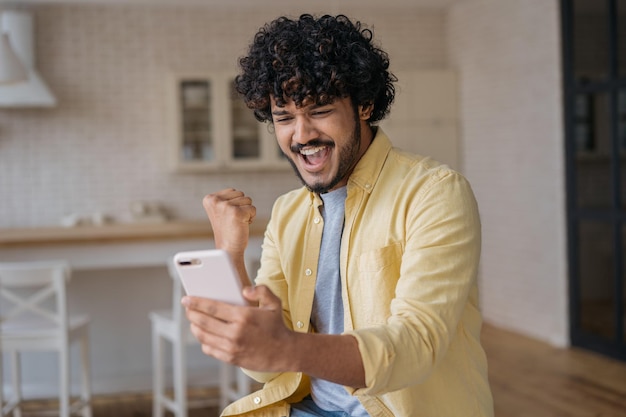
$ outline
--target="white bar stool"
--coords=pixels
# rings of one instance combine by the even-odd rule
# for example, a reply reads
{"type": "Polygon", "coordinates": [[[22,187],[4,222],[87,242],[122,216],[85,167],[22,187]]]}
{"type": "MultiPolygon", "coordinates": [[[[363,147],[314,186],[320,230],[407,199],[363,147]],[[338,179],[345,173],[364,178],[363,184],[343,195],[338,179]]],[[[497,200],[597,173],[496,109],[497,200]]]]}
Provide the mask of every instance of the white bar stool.
{"type": "Polygon", "coordinates": [[[191,333],[185,313],[180,301],[182,297],[182,286],[173,265],[171,260],[167,263],[170,276],[173,280],[172,308],[168,310],[153,311],[149,314],[152,328],[153,401],[153,417],[163,417],[165,409],[171,411],[175,417],[187,417],[188,409],[217,405],[223,410],[229,403],[250,393],[251,389],[251,380],[236,367],[220,362],[220,396],[219,400],[212,399],[188,401],[187,393],[186,347],[200,344],[191,333]],[[167,395],[165,388],[164,353],[165,341],[172,343],[173,377],[173,397],[167,395]]]}
{"type": "MultiPolygon", "coordinates": [[[[3,389],[0,390],[0,416],[4,417],[12,412],[14,417],[21,417],[21,405],[23,401],[21,387],[20,353],[24,351],[57,351],[59,355],[59,416],[64,417],[80,412],[83,417],[92,417],[88,327],[91,319],[85,315],[67,315],[66,286],[71,277],[71,269],[66,261],[43,261],[41,262],[0,263],[0,342],[0,354],[9,354],[11,366],[12,396],[5,405],[3,398],[3,389]],[[70,347],[75,342],[79,343],[81,359],[81,392],[79,400],[71,404],[70,391],[70,347]]],[[[0,356],[0,388],[4,386],[2,382],[1,355],[0,356]]]]}

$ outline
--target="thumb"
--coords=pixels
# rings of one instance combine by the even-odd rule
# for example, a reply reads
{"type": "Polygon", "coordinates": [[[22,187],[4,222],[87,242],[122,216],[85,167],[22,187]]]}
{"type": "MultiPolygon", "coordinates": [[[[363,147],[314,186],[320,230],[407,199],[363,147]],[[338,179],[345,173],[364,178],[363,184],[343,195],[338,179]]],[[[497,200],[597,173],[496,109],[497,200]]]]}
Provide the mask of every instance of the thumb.
{"type": "Polygon", "coordinates": [[[259,285],[254,287],[245,287],[243,291],[244,297],[251,302],[258,303],[259,307],[271,310],[280,310],[282,306],[281,300],[271,292],[271,291],[267,286],[263,285],[259,285]]]}

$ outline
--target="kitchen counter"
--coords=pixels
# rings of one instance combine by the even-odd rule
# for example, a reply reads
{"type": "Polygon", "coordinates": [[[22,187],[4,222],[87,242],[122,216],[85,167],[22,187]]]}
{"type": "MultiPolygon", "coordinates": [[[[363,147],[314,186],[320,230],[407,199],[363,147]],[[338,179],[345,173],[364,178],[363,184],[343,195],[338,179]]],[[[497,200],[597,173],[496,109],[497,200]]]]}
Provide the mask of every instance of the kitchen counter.
{"type": "MultiPolygon", "coordinates": [[[[177,252],[214,248],[213,233],[208,220],[196,220],[194,221],[174,221],[159,223],[114,223],[101,226],[88,225],[73,227],[56,227],[12,228],[0,229],[0,261],[14,261],[18,262],[49,259],[65,259],[76,269],[136,268],[141,267],[161,266],[177,252]]],[[[247,252],[248,256],[258,258],[267,220],[258,219],[252,222],[250,240],[247,252]]]]}
{"type": "MultiPolygon", "coordinates": [[[[194,221],[173,221],[158,223],[115,223],[97,226],[90,225],[73,227],[44,227],[0,229],[0,247],[10,247],[40,245],[107,243],[159,240],[198,239],[212,239],[213,233],[208,220],[198,220],[194,221]]],[[[266,221],[257,220],[251,224],[251,236],[262,236],[266,225],[266,221]]]]}

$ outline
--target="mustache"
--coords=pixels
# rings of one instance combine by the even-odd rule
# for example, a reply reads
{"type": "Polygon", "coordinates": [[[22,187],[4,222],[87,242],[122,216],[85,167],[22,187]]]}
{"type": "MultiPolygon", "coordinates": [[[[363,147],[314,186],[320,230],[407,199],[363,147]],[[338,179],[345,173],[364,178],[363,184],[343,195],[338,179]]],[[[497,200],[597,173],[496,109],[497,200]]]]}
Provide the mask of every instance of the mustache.
{"type": "Polygon", "coordinates": [[[314,139],[304,144],[294,144],[290,146],[290,150],[295,153],[300,153],[301,150],[306,147],[311,147],[326,146],[331,147],[331,148],[335,146],[334,142],[330,141],[326,141],[319,139],[314,139]]]}

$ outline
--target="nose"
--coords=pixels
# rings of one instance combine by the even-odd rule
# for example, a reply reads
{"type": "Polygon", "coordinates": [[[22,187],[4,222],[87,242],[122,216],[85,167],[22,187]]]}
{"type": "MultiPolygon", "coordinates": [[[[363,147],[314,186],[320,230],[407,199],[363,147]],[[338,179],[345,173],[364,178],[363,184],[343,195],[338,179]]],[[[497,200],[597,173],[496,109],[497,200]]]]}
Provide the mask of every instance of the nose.
{"type": "Polygon", "coordinates": [[[312,123],[307,116],[301,115],[301,117],[297,117],[295,123],[294,130],[292,138],[293,142],[301,144],[305,144],[311,140],[318,138],[318,132],[313,123],[312,123]]]}

